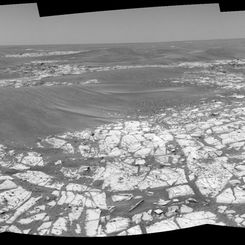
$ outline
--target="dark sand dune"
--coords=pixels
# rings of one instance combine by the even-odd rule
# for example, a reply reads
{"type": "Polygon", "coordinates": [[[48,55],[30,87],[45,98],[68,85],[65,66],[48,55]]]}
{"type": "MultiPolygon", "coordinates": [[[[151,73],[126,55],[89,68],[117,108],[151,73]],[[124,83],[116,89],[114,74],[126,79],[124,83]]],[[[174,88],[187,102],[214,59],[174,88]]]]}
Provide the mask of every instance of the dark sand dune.
{"type": "Polygon", "coordinates": [[[124,86],[118,84],[118,86],[98,86],[96,90],[78,86],[70,87],[36,87],[13,89],[1,89],[0,94],[0,135],[2,142],[8,143],[14,141],[16,144],[25,142],[26,143],[31,142],[39,136],[43,137],[48,135],[70,130],[96,126],[102,123],[111,122],[116,119],[125,117],[125,115],[137,115],[137,111],[146,115],[159,112],[163,108],[169,106],[185,104],[200,100],[202,96],[210,96],[210,90],[202,90],[191,87],[180,87],[146,88],[127,84],[124,86]]]}
{"type": "Polygon", "coordinates": [[[95,92],[83,88],[75,87],[31,87],[33,88],[9,89],[2,89],[0,92],[0,135],[2,142],[9,142],[13,140],[16,143],[23,141],[27,142],[34,139],[38,136],[44,136],[60,132],[71,129],[82,129],[100,124],[103,122],[109,122],[113,119],[109,113],[123,110],[123,105],[121,101],[110,94],[95,92]]]}

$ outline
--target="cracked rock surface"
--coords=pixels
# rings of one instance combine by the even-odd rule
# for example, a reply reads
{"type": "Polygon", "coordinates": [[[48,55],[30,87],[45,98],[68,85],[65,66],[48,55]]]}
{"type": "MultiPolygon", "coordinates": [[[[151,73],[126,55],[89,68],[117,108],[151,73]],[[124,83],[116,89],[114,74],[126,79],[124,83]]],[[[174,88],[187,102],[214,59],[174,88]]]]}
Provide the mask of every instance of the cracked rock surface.
{"type": "Polygon", "coordinates": [[[1,145],[0,205],[1,209],[0,219],[1,225],[1,231],[10,231],[46,235],[56,235],[99,236],[140,234],[172,230],[205,224],[228,225],[242,227],[245,223],[242,206],[245,202],[245,169],[244,165],[245,161],[244,147],[242,143],[245,132],[245,121],[239,120],[245,116],[244,102],[228,104],[218,102],[204,104],[196,110],[192,108],[187,108],[176,115],[177,120],[169,114],[169,116],[159,115],[148,120],[122,120],[115,123],[102,125],[94,129],[70,132],[45,138],[33,147],[31,151],[16,152],[5,145],[1,145]],[[218,106],[222,112],[217,118],[208,119],[207,115],[211,113],[218,106]],[[199,123],[194,124],[190,121],[190,117],[184,117],[189,114],[199,123]],[[56,154],[45,153],[45,150],[56,149],[56,154]],[[157,122],[166,120],[164,126],[157,122]],[[216,133],[217,125],[221,126],[216,133]],[[196,135],[201,133],[202,139],[196,135]],[[231,132],[234,136],[231,141],[231,132]],[[216,139],[211,141],[210,137],[216,139]],[[169,121],[173,122],[167,125],[169,121]]]}

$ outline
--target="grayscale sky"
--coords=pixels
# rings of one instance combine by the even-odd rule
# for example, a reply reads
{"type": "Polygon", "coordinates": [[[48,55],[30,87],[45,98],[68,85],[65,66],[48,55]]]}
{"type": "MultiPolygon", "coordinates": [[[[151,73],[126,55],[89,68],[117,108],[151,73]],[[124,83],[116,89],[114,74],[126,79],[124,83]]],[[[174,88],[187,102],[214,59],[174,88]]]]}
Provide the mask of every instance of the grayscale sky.
{"type": "Polygon", "coordinates": [[[190,40],[240,38],[245,38],[245,11],[220,13],[219,4],[192,5],[163,7],[147,8],[124,10],[108,11],[89,13],[84,13],[46,17],[39,17],[38,9],[36,4],[23,4],[19,5],[8,5],[0,6],[0,45],[23,44],[45,44],[76,43],[108,43],[141,42],[156,42],[167,41],[190,40]]]}

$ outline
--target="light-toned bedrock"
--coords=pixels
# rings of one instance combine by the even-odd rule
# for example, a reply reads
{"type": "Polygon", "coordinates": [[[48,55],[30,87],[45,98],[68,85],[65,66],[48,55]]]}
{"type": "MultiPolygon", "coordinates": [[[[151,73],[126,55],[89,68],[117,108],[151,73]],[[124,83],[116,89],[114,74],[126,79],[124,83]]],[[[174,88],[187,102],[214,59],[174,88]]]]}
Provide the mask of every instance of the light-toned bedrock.
{"type": "Polygon", "coordinates": [[[100,236],[133,235],[174,230],[207,224],[222,225],[227,225],[227,217],[232,222],[245,227],[245,221],[240,213],[235,209],[229,211],[229,206],[236,207],[245,203],[245,193],[244,189],[245,177],[243,140],[237,137],[235,142],[229,142],[223,144],[220,136],[235,131],[244,130],[244,121],[236,119],[245,115],[244,104],[234,105],[228,108],[223,104],[214,102],[199,108],[190,108],[179,112],[173,111],[168,116],[162,116],[162,120],[167,120],[168,126],[154,124],[154,120],[132,120],[103,125],[96,128],[66,133],[45,138],[35,146],[41,149],[19,152],[4,146],[0,146],[0,231],[7,231],[44,235],[64,236],[71,234],[75,236],[100,236]],[[219,118],[202,118],[206,115],[211,114],[213,109],[222,108],[219,118]],[[51,160],[43,152],[47,149],[54,149],[55,158],[51,160]],[[216,132],[217,127],[224,125],[222,131],[216,132]],[[49,166],[55,170],[50,172],[49,166]]]}
{"type": "MultiPolygon", "coordinates": [[[[19,187],[8,190],[2,191],[0,194],[0,200],[1,210],[2,212],[12,210],[14,210],[21,206],[21,205],[31,197],[31,192],[26,190],[23,188],[19,186],[19,187]]],[[[1,217],[1,221],[7,220],[9,215],[8,214],[5,216],[1,217]]]]}
{"type": "Polygon", "coordinates": [[[63,151],[67,153],[74,154],[74,150],[71,144],[66,142],[66,140],[61,139],[53,137],[49,137],[45,139],[45,142],[52,146],[54,148],[62,149],[63,151]]]}
{"type": "Polygon", "coordinates": [[[149,233],[154,233],[158,232],[169,231],[179,229],[179,226],[174,222],[174,218],[170,218],[170,219],[163,220],[155,223],[151,225],[146,227],[146,232],[149,233]]]}
{"type": "Polygon", "coordinates": [[[5,190],[17,188],[17,186],[14,182],[9,179],[7,179],[3,181],[0,185],[0,191],[5,190]]]}
{"type": "Polygon", "coordinates": [[[176,223],[178,224],[180,228],[187,228],[195,226],[203,225],[207,224],[220,225],[225,225],[225,223],[221,222],[217,222],[217,216],[213,213],[209,211],[198,211],[200,212],[196,212],[185,214],[181,217],[177,217],[176,219],[176,223]]]}
{"type": "Polygon", "coordinates": [[[215,197],[226,185],[231,177],[233,176],[232,173],[234,166],[233,164],[227,164],[226,159],[222,158],[216,158],[216,160],[210,164],[202,164],[201,169],[201,171],[196,174],[198,176],[196,181],[195,183],[200,191],[204,196],[215,197]]]}
{"type": "Polygon", "coordinates": [[[44,197],[42,196],[31,196],[31,192],[26,191],[20,187],[16,188],[11,191],[9,190],[1,193],[0,200],[1,213],[0,223],[11,225],[7,230],[20,233],[25,232],[20,230],[20,225],[30,225],[39,223],[34,234],[47,235],[63,235],[70,230],[72,226],[77,228],[73,231],[78,235],[85,231],[82,234],[89,236],[94,236],[101,235],[99,230],[100,213],[101,215],[102,210],[107,210],[106,195],[98,189],[90,188],[86,186],[74,183],[70,183],[63,188],[64,191],[59,191],[54,188],[54,190],[51,194],[57,198],[50,200],[48,197],[46,204],[37,206],[37,202],[44,197]],[[59,213],[60,218],[53,214],[56,208],[61,208],[62,212],[59,213]],[[12,211],[12,213],[2,215],[2,212],[6,212],[8,211],[12,211]],[[81,223],[81,217],[85,215],[85,220],[81,223]],[[16,220],[17,224],[13,227],[12,225],[16,220]]]}
{"type": "Polygon", "coordinates": [[[245,140],[245,130],[243,129],[239,129],[241,130],[235,130],[229,133],[223,134],[220,135],[220,136],[222,139],[222,143],[224,144],[228,144],[236,142],[243,141],[245,140]]]}
{"type": "Polygon", "coordinates": [[[135,225],[137,226],[134,226],[126,230],[121,232],[118,234],[117,234],[118,236],[133,235],[138,235],[143,234],[141,227],[139,225],[135,225]]]}
{"type": "Polygon", "coordinates": [[[189,196],[194,195],[194,191],[192,189],[189,185],[177,185],[179,186],[171,187],[167,189],[169,196],[170,199],[183,196],[189,196]]]}
{"type": "Polygon", "coordinates": [[[159,157],[166,154],[166,149],[165,144],[175,138],[166,130],[155,127],[146,121],[127,121],[121,124],[121,122],[103,127],[99,127],[92,132],[92,131],[87,130],[81,133],[77,132],[71,132],[64,135],[60,135],[57,137],[52,137],[44,139],[38,146],[41,147],[43,143],[48,143],[54,148],[62,149],[66,152],[72,154],[74,150],[69,142],[68,144],[65,138],[80,140],[81,142],[78,148],[81,155],[85,157],[99,157],[103,156],[116,157],[126,157],[130,155],[134,156],[136,158],[145,158],[152,155],[155,155],[159,157]],[[93,146],[83,142],[86,141],[94,142],[93,146]]]}
{"type": "Polygon", "coordinates": [[[245,192],[244,188],[240,187],[241,186],[237,186],[233,188],[228,188],[221,192],[216,198],[216,202],[218,203],[235,204],[244,204],[245,202],[245,192]]]}
{"type": "Polygon", "coordinates": [[[28,152],[28,154],[22,158],[21,163],[25,165],[32,166],[38,166],[42,167],[46,165],[42,158],[41,154],[39,154],[35,152],[28,152]]]}
{"type": "Polygon", "coordinates": [[[52,192],[52,194],[58,197],[57,202],[55,205],[62,205],[69,204],[73,206],[78,206],[90,208],[94,208],[107,209],[106,198],[106,194],[100,190],[98,189],[93,189],[82,185],[70,183],[66,186],[66,190],[60,192],[56,190],[52,192]]]}
{"type": "Polygon", "coordinates": [[[30,183],[31,184],[45,187],[59,190],[64,184],[60,182],[55,181],[55,178],[40,171],[35,171],[27,170],[27,171],[14,174],[14,178],[15,177],[23,181],[26,181],[30,183]]]}
{"type": "Polygon", "coordinates": [[[105,233],[107,233],[108,234],[117,232],[125,230],[129,227],[130,220],[129,218],[121,217],[116,217],[118,218],[114,218],[109,221],[106,225],[105,229],[105,233]]]}
{"type": "Polygon", "coordinates": [[[87,236],[96,236],[98,232],[98,227],[100,219],[100,215],[101,211],[100,209],[87,209],[86,212],[86,223],[85,227],[87,236]]]}
{"type": "Polygon", "coordinates": [[[3,146],[0,150],[0,165],[1,167],[5,167],[10,169],[21,170],[25,170],[30,168],[31,167],[44,167],[47,163],[43,158],[41,154],[33,151],[25,152],[21,153],[17,153],[13,150],[7,150],[7,148],[3,146]]]}
{"type": "Polygon", "coordinates": [[[22,206],[17,209],[13,216],[11,216],[11,218],[6,221],[6,223],[11,224],[22,214],[24,213],[33,206],[34,206],[39,199],[43,197],[41,196],[37,196],[39,197],[32,197],[25,202],[22,206]]]}
{"type": "Polygon", "coordinates": [[[103,188],[107,187],[112,191],[124,191],[137,189],[142,190],[149,188],[166,187],[174,184],[178,185],[179,184],[187,183],[186,177],[183,169],[179,168],[167,168],[167,167],[160,169],[155,169],[151,170],[148,168],[143,168],[141,174],[137,174],[138,172],[138,167],[125,164],[122,162],[114,162],[112,163],[108,163],[104,172],[101,174],[100,179],[104,180],[103,184],[103,188]]]}
{"type": "Polygon", "coordinates": [[[180,217],[175,218],[173,217],[168,219],[162,220],[151,225],[146,227],[146,229],[147,233],[151,233],[167,231],[175,230],[183,228],[188,228],[207,224],[220,225],[225,225],[225,223],[221,222],[217,222],[217,217],[214,213],[207,211],[200,211],[196,212],[193,212],[181,215],[180,217]]]}

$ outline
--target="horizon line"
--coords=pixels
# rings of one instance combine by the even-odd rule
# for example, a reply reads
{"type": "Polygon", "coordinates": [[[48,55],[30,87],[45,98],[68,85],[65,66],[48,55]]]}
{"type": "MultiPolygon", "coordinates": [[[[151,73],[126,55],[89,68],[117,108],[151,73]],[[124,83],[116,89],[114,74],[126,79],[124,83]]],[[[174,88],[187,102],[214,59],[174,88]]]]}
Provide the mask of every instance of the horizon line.
{"type": "Polygon", "coordinates": [[[42,46],[61,45],[107,45],[117,44],[121,45],[126,44],[147,44],[162,43],[181,42],[186,42],[205,41],[216,41],[221,40],[219,41],[232,40],[236,40],[245,39],[245,37],[237,37],[235,38],[222,38],[204,39],[191,39],[181,40],[163,41],[159,41],[145,42],[141,41],[137,42],[116,42],[94,43],[55,43],[41,44],[43,43],[37,44],[0,44],[0,47],[5,46],[42,46]]]}

